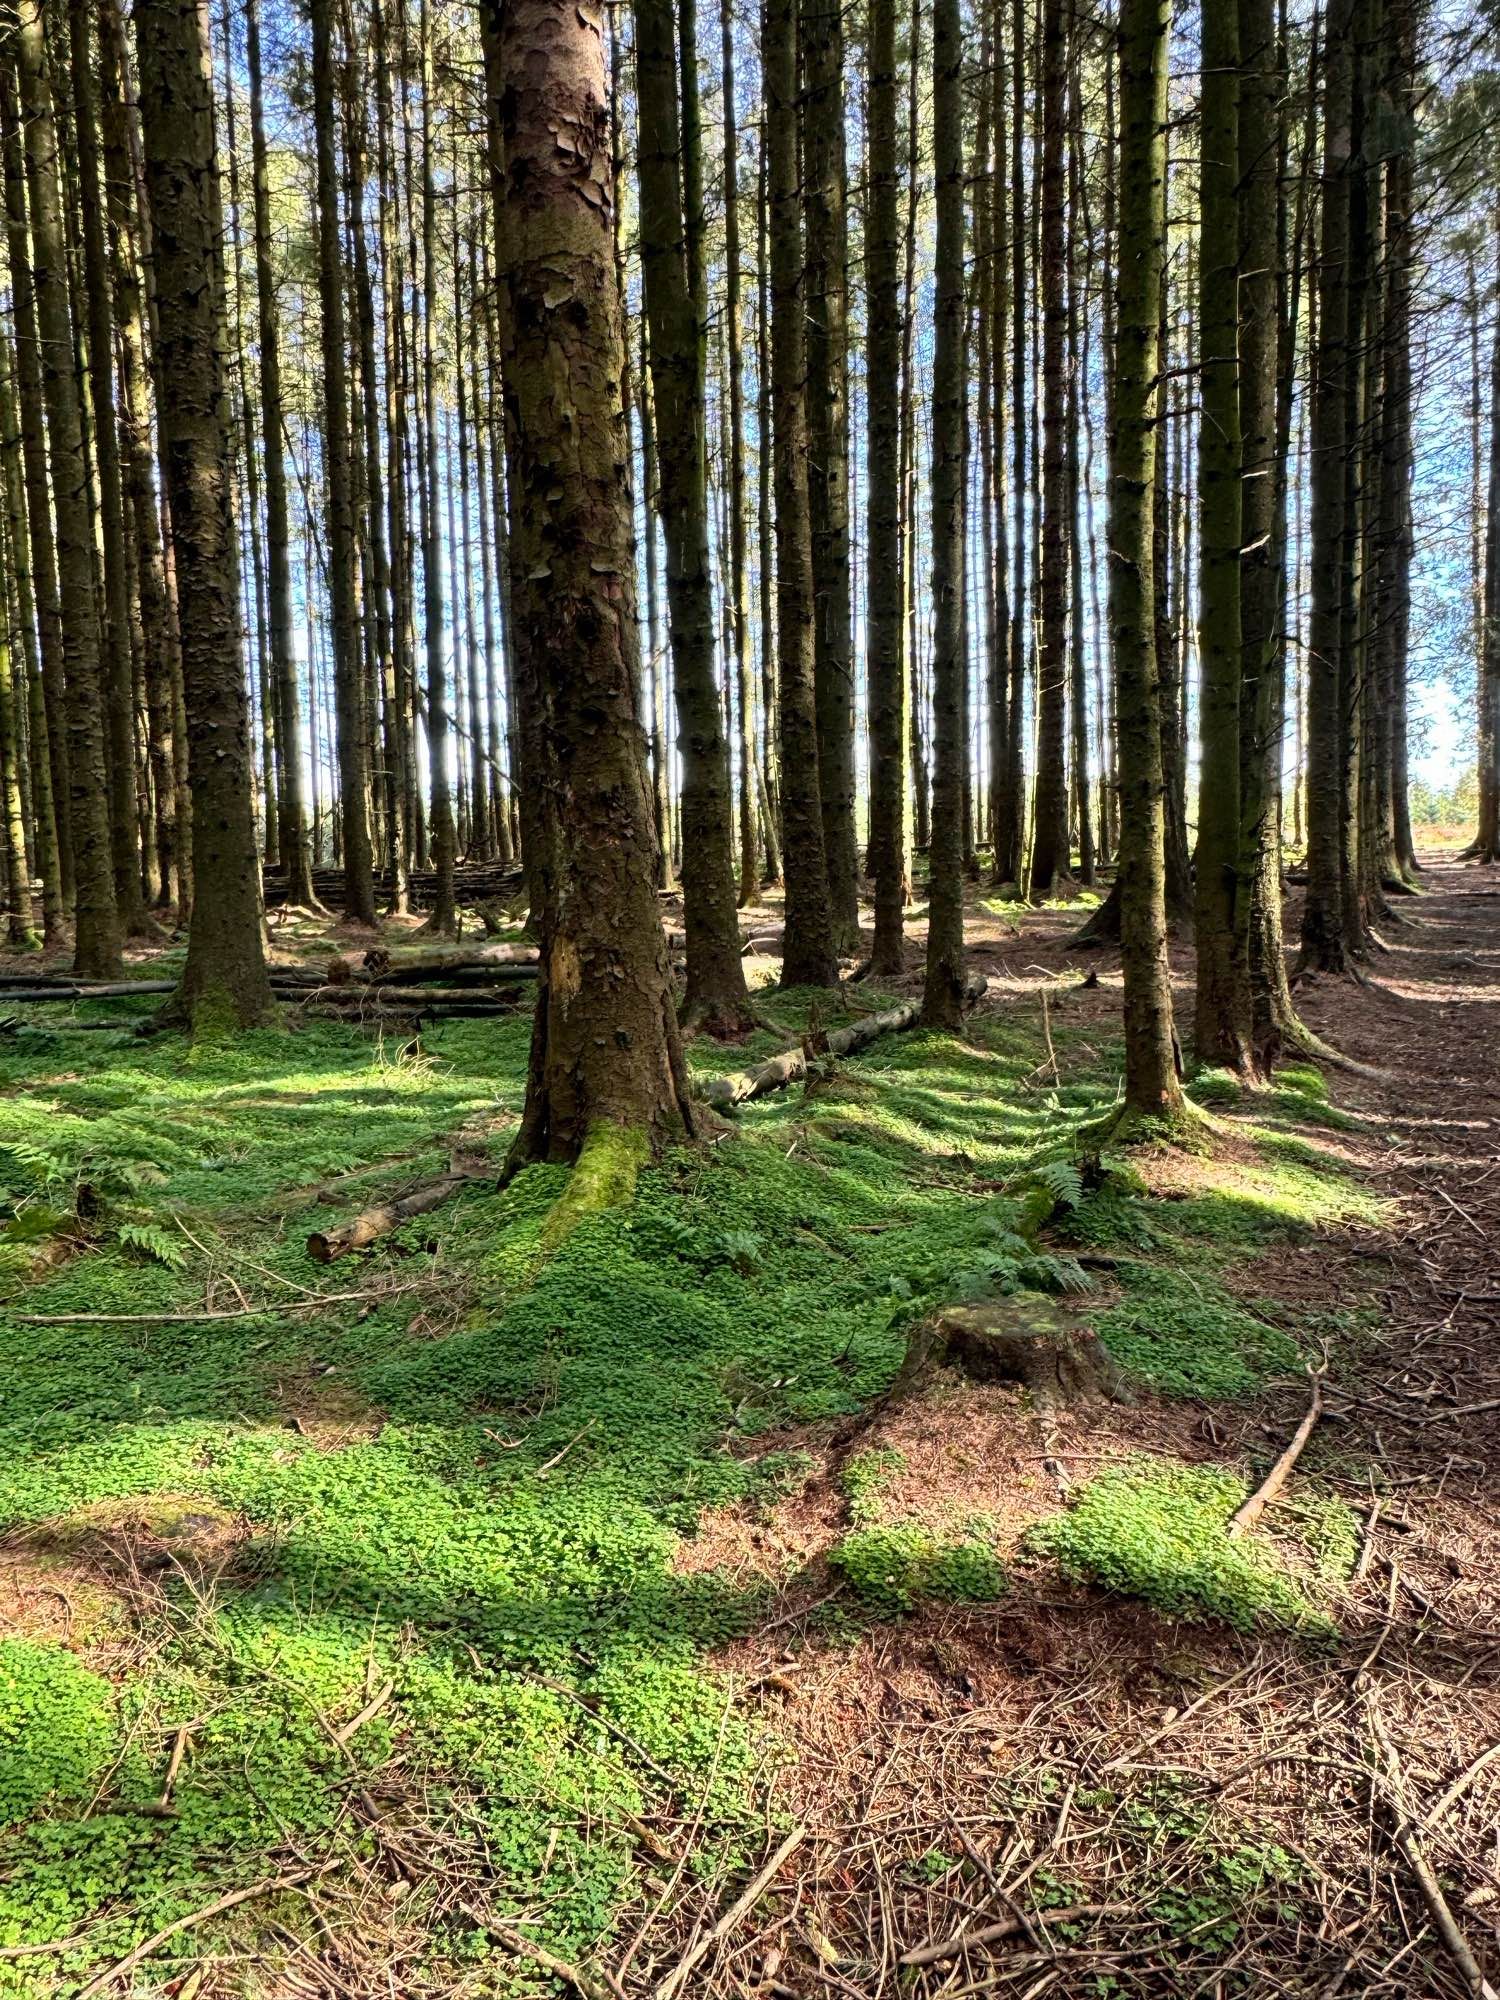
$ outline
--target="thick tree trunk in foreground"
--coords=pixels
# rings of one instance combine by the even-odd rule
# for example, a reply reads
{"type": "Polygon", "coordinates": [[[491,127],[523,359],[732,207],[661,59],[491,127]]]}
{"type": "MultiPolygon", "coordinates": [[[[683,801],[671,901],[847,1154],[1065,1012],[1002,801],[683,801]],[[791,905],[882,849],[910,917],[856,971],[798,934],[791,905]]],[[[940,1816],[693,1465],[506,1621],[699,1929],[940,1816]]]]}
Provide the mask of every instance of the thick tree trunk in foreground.
{"type": "Polygon", "coordinates": [[[1155,459],[1159,444],[1159,305],[1165,247],[1165,137],[1170,0],[1122,0],[1120,31],[1120,145],[1118,305],[1110,457],[1110,625],[1117,685],[1120,788],[1119,880],[1126,1045],[1125,1118],[1149,1122],[1174,1119],[1182,1111],[1166,950],[1164,802],[1157,656],[1153,626],[1153,516],[1155,459]]]}
{"type": "MultiPolygon", "coordinates": [[[[642,260],[658,450],[659,494],[667,557],[667,596],[683,778],[681,806],[687,970],[683,1023],[719,1033],[735,1033],[750,1024],[741,953],[733,866],[728,748],[715,672],[714,604],[709,558],[704,336],[690,282],[676,42],[671,0],[638,0],[636,15],[642,260]]],[[[696,96],[697,79],[683,70],[682,89],[696,96]]]]}
{"type": "Polygon", "coordinates": [[[658,917],[650,794],[632,681],[634,603],[631,514],[621,391],[622,325],[612,238],[612,179],[605,55],[598,18],[570,0],[485,0],[485,64],[503,178],[497,222],[509,481],[516,680],[534,787],[526,849],[541,956],[525,1115],[510,1160],[578,1160],[578,1170],[548,1229],[553,1239],[586,1209],[627,1199],[642,1161],[690,1121],[665,939],[658,917]]]}
{"type": "Polygon", "coordinates": [[[121,935],[114,888],[104,730],[104,695],[94,580],[94,535],[69,306],[56,133],[43,25],[37,0],[20,0],[17,22],[5,33],[6,53],[19,74],[31,229],[32,267],[42,389],[46,410],[64,667],[68,808],[74,880],[75,968],[81,976],[108,979],[121,972],[121,935]]]}
{"type": "Polygon", "coordinates": [[[1241,1072],[1249,1070],[1248,900],[1242,893],[1240,799],[1242,638],[1241,629],[1241,464],[1238,343],[1239,218],[1237,193],[1240,171],[1238,142],[1239,42],[1236,6],[1228,1],[1204,12],[1202,37],[1201,204],[1198,316],[1201,419],[1198,452],[1200,536],[1198,606],[1200,673],[1200,775],[1194,913],[1196,952],[1195,1041],[1199,1060],[1241,1072]]]}
{"type": "Polygon", "coordinates": [[[900,487],[900,323],[897,143],[896,0],[871,0],[869,38],[870,189],[866,247],[869,296],[867,416],[869,478],[867,628],[871,753],[870,844],[874,882],[874,941],[869,969],[876,974],[899,973],[903,964],[903,916],[906,886],[905,815],[906,678],[904,661],[900,487]]]}
{"type": "Polygon", "coordinates": [[[160,413],[178,570],[183,673],[193,811],[194,909],[183,979],[173,1005],[201,1033],[264,1022],[273,1012],[266,965],[246,692],[240,650],[228,400],[221,340],[224,323],[223,231],[204,25],[196,0],[137,0],[135,14],[147,178],[155,227],[156,296],[162,375],[173,388],[160,413]]]}
{"type": "Polygon", "coordinates": [[[762,44],[767,131],[771,317],[771,374],[776,525],[777,651],[779,666],[780,771],[786,916],[782,976],[787,985],[831,985],[838,977],[823,835],[815,706],[814,593],[808,487],[808,436],[797,132],[796,0],[766,0],[762,44]]]}
{"type": "Polygon", "coordinates": [[[964,171],[961,78],[962,46],[959,0],[936,0],[934,11],[934,139],[937,192],[937,287],[934,355],[931,488],[932,538],[934,765],[927,958],[922,1020],[929,1026],[957,1028],[964,1012],[963,927],[963,775],[968,747],[962,730],[963,684],[967,669],[963,646],[964,546],[964,171]]]}

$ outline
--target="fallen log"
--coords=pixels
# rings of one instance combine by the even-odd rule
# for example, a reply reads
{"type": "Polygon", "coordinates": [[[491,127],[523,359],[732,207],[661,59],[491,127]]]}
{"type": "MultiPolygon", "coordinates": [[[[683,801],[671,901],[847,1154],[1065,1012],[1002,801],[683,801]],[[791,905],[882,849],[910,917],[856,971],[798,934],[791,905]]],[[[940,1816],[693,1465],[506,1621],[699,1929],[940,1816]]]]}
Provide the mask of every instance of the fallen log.
{"type": "Polygon", "coordinates": [[[0,1002],[8,1004],[25,1004],[167,994],[177,991],[178,980],[144,980],[97,983],[60,982],[55,984],[40,982],[34,985],[0,986],[0,1002]]]}
{"type": "Polygon", "coordinates": [[[446,1174],[439,1179],[416,1188],[403,1197],[368,1208],[348,1222],[330,1231],[311,1233],[307,1239],[307,1253],[315,1262],[330,1263],[351,1252],[368,1246],[409,1220],[435,1209],[460,1188],[475,1183],[481,1176],[468,1171],[446,1174]]]}
{"type": "MultiPolygon", "coordinates": [[[[754,1069],[703,1080],[697,1092],[709,1104],[728,1106],[764,1096],[805,1078],[810,1063],[822,1055],[847,1056],[865,1048],[885,1034],[909,1030],[919,1024],[921,1013],[920,1000],[865,1017],[821,1037],[805,1039],[803,1044],[768,1060],[754,1069]]],[[[965,1005],[970,1008],[982,998],[988,984],[983,974],[971,974],[965,984],[965,1005]]]]}
{"type": "Polygon", "coordinates": [[[405,988],[397,986],[356,984],[322,984],[310,987],[272,985],[277,998],[348,1008],[388,1006],[410,1011],[424,1011],[437,1006],[465,1005],[484,1011],[511,1011],[520,1005],[525,993],[519,985],[511,992],[489,992],[473,988],[405,988]]]}

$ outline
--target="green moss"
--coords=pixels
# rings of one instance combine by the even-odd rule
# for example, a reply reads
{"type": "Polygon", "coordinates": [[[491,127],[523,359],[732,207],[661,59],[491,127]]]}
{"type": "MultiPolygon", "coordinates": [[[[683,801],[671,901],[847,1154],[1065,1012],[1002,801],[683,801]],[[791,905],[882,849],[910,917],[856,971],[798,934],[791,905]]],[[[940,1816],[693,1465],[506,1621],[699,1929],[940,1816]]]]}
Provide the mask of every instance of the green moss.
{"type": "Polygon", "coordinates": [[[908,1520],[853,1530],[830,1552],[830,1562],[860,1600],[883,1616],[909,1612],[925,1599],[956,1603],[987,1603],[1003,1596],[1008,1586],[1005,1571],[976,1523],[974,1531],[956,1539],[944,1539],[920,1521],[908,1520]]]}
{"type": "MultiPolygon", "coordinates": [[[[24,1312],[141,1315],[87,1327],[26,1325],[0,1307],[0,1528],[31,1521],[49,1538],[102,1502],[114,1537],[141,1531],[173,1547],[171,1509],[221,1513],[246,1535],[204,1607],[173,1577],[105,1710],[111,1732],[0,1841],[0,1942],[89,1938],[46,1964],[62,1989],[213,1894],[259,1878],[267,1849],[292,1841],[335,1862],[365,1836],[347,1810],[351,1771],[318,1717],[349,1721],[387,1678],[394,1692],[348,1746],[371,1783],[399,1744],[402,1792],[444,1829],[472,1828],[475,1863],[544,1915],[537,1936],[567,1957],[590,1955],[644,1884],[638,1820],[704,1796],[705,1867],[730,1866],[756,1835],[753,1737],[703,1655],[753,1622],[762,1600],[733,1577],[678,1574],[673,1554],[708,1506],[768,1502],[806,1472],[791,1427],[859,1412],[893,1381],[911,1322],[954,1296],[1074,1283],[1076,1266],[1023,1235],[1026,1174],[1038,1159],[1075,1155],[1078,1129],[1113,1097],[1118,1051],[1092,1028],[1089,1054],[1053,1023],[1067,1081],[1044,1096],[1033,1089],[1041,1024],[997,1013],[956,1036],[892,1036],[828,1078],[742,1109],[733,1139],[647,1163],[631,1134],[613,1135],[587,1168],[528,1167],[502,1192],[480,1186],[321,1280],[302,1248],[307,1233],[440,1171],[456,1137],[502,1161],[524,1101],[528,1020],[446,1022],[424,1034],[421,1056],[396,1058],[337,1023],[200,1044],[96,1035],[0,1043],[0,1217],[89,1212],[80,1250],[26,1288],[24,1312]],[[173,1731],[198,1719],[170,1823],[129,1810],[157,1797],[173,1731]],[[279,1308],[318,1282],[361,1299],[317,1312],[279,1308]],[[334,1444],[316,1436],[324,1406],[368,1416],[334,1444]],[[235,1303],[234,1285],[263,1312],[224,1321],[169,1317],[235,1303]],[[779,1448],[756,1461],[749,1441],[771,1434],[779,1448]],[[344,1175],[347,1202],[317,1192],[344,1175]]],[[[1217,1266],[1241,1246],[1321,1223],[1361,1194],[1319,1155],[1278,1152],[1243,1186],[1168,1205],[1112,1173],[1052,1224],[1078,1243],[1123,1243],[1169,1268],[1127,1264],[1101,1330],[1119,1358],[1159,1387],[1236,1394],[1295,1357],[1294,1331],[1267,1329],[1223,1288],[1217,1266]]],[[[888,1612],[931,1599],[982,1601],[1005,1587],[986,1530],[877,1521],[893,1459],[849,1466],[852,1533],[838,1555],[854,1603],[888,1612]]],[[[420,1977],[447,1991],[444,1956],[483,1957],[485,1940],[465,1930],[433,1937],[420,1977]]],[[[696,1067],[737,1067],[780,1044],[766,1030],[750,1048],[693,1047],[696,1067]]],[[[804,1026],[811,996],[768,994],[762,1004],[780,1028],[804,1026]]],[[[75,1693],[73,1655],[38,1647],[41,1677],[75,1693]]],[[[84,1019],[149,1012],[150,997],[79,1005],[84,1019]]]]}
{"type": "Polygon", "coordinates": [[[1267,1546],[1251,1538],[1229,1540],[1226,1523],[1248,1494],[1244,1482],[1225,1470],[1143,1459],[1100,1475],[1081,1489],[1069,1510],[1033,1530],[1028,1543],[1033,1552],[1053,1559],[1071,1576],[1141,1600],[1167,1616],[1192,1620],[1217,1619],[1245,1631],[1264,1621],[1310,1630],[1326,1630],[1328,1621],[1312,1607],[1267,1546]]]}
{"type": "Polygon", "coordinates": [[[590,1127],[566,1187],[543,1226],[542,1245],[545,1252],[555,1251],[585,1218],[602,1210],[624,1206],[633,1197],[640,1173],[651,1149],[647,1132],[602,1121],[590,1127]]]}

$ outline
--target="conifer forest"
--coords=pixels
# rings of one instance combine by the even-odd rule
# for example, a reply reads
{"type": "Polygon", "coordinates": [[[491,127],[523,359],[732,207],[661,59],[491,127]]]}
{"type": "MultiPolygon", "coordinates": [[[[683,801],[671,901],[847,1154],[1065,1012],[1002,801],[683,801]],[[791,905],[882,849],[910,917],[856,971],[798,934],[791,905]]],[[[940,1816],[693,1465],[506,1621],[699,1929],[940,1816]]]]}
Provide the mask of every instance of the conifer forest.
{"type": "Polygon", "coordinates": [[[0,0],[0,2000],[1496,2000],[1500,1985],[1500,0],[0,0]]]}

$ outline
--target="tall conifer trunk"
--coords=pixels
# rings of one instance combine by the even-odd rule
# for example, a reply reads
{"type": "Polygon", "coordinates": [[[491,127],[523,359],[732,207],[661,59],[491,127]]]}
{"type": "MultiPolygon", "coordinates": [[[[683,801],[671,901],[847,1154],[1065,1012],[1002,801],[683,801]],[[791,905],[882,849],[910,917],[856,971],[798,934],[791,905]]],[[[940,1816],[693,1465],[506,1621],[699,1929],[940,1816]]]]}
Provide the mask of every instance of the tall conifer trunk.
{"type": "Polygon", "coordinates": [[[611,228],[612,184],[606,69],[599,18],[570,0],[487,0],[482,14],[489,99],[502,175],[497,221],[502,341],[511,501],[512,617],[523,731],[539,757],[526,845],[541,959],[525,1116],[510,1159],[577,1160],[575,1179],[548,1229],[553,1239],[581,1211],[627,1198],[642,1160],[691,1123],[666,951],[656,903],[650,796],[632,678],[635,606],[630,554],[633,541],[621,389],[622,329],[611,228]]]}
{"type": "Polygon", "coordinates": [[[897,144],[896,0],[872,0],[869,27],[869,208],[867,228],[868,350],[867,402],[869,498],[867,582],[867,641],[871,750],[871,853],[874,882],[874,939],[869,969],[882,976],[901,972],[903,965],[903,916],[906,888],[905,819],[906,674],[902,588],[900,461],[901,340],[897,144]]]}
{"type": "Polygon", "coordinates": [[[842,0],[803,0],[800,11],[804,81],[802,158],[806,225],[806,334],[809,491],[815,607],[815,664],[820,796],[835,948],[843,956],[859,949],[858,860],[855,829],[854,670],[851,623],[848,463],[848,243],[842,0]]]}
{"type": "Polygon", "coordinates": [[[937,197],[937,295],[932,387],[932,537],[934,772],[927,956],[922,1019],[929,1026],[954,1028],[961,1022],[964,1004],[963,927],[963,766],[968,752],[963,730],[965,548],[964,441],[965,202],[961,76],[962,46],[959,0],[935,0],[933,19],[933,124],[937,197]]]}
{"type": "Polygon", "coordinates": [[[1066,464],[1066,339],[1067,329],[1064,166],[1066,47],[1063,0],[1044,0],[1041,61],[1042,135],[1040,186],[1043,442],[1040,538],[1040,595],[1038,608],[1037,767],[1029,893],[1033,901],[1049,897],[1071,874],[1068,833],[1066,741],[1067,673],[1066,644],[1070,524],[1066,464]]]}
{"type": "Polygon", "coordinates": [[[271,1016],[252,791],[252,756],[242,659],[232,497],[232,448],[225,368],[223,230],[204,19],[197,0],[137,0],[135,15],[146,170],[155,226],[156,298],[163,379],[173,386],[160,414],[180,589],[183,678],[194,823],[195,900],[184,975],[172,1005],[198,1032],[221,1033],[227,1023],[251,1026],[271,1016]]]}
{"type": "Polygon", "coordinates": [[[1238,99],[1240,53],[1236,5],[1206,8],[1203,16],[1198,327],[1200,354],[1198,639],[1200,664],[1200,775],[1195,880],[1196,989],[1195,1040],[1200,1060],[1242,1073],[1250,1068],[1247,942],[1248,899],[1241,893],[1240,771],[1243,652],[1241,625],[1241,461],[1237,301],[1240,264],[1238,99]]]}
{"type": "Polygon", "coordinates": [[[1179,1116],[1182,1105],[1167,958],[1161,722],[1153,602],[1155,459],[1160,446],[1160,300],[1165,254],[1167,59],[1170,0],[1121,0],[1119,37],[1120,113],[1119,236],[1116,336],[1110,436],[1109,603],[1119,731],[1120,837],[1118,864],[1126,1049],[1125,1120],[1148,1125],[1179,1116]]]}
{"type": "Polygon", "coordinates": [[[738,1033],[751,1019],[741,956],[733,866],[728,748],[715,672],[714,607],[709,552],[705,406],[705,333],[695,295],[698,227],[691,226],[689,191],[699,180],[684,150],[686,101],[697,102],[697,79],[683,46],[681,82],[671,0],[636,0],[636,59],[640,112],[641,257],[650,336],[649,348],[658,449],[658,486],[667,557],[667,592],[683,780],[681,803],[687,972],[683,1022],[717,1033],[738,1033]]]}
{"type": "Polygon", "coordinates": [[[779,668],[780,772],[786,914],[782,976],[787,985],[832,985],[838,975],[823,835],[815,702],[814,585],[808,491],[808,437],[802,253],[799,206],[796,0],[766,0],[761,41],[766,102],[771,313],[771,374],[776,525],[777,644],[779,668]]]}
{"type": "Polygon", "coordinates": [[[115,893],[105,746],[104,688],[94,578],[94,533],[74,356],[52,90],[39,0],[19,0],[16,21],[6,29],[4,54],[18,78],[24,137],[34,294],[55,528],[64,677],[68,803],[74,877],[75,967],[80,976],[108,979],[121,971],[121,932],[115,893]]]}

